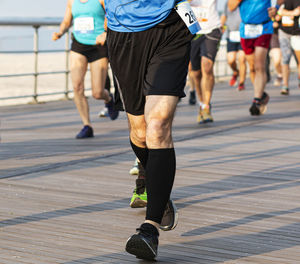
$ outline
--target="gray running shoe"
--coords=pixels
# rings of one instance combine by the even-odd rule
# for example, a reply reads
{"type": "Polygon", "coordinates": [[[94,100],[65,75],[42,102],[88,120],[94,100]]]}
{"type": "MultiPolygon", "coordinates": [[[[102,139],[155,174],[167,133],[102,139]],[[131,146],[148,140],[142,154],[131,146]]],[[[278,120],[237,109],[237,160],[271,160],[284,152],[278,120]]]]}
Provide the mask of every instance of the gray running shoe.
{"type": "Polygon", "coordinates": [[[177,209],[175,205],[171,199],[170,199],[167,204],[162,220],[159,228],[164,231],[168,231],[172,230],[177,226],[178,222],[178,214],[177,209]]]}

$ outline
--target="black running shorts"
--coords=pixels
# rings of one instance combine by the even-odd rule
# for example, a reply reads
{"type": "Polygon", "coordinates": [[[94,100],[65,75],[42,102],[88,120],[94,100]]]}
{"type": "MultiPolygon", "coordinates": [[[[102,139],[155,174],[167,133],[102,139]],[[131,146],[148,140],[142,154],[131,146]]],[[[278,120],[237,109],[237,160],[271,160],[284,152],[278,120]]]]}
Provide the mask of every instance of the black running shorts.
{"type": "Polygon", "coordinates": [[[75,52],[79,53],[87,58],[88,62],[90,63],[94,61],[98,60],[102,58],[107,58],[108,56],[107,46],[106,42],[103,46],[101,45],[86,45],[81,43],[77,41],[73,35],[72,36],[72,41],[71,50],[75,52]]]}
{"type": "MultiPolygon", "coordinates": [[[[116,32],[109,29],[107,39],[109,54],[109,60],[115,79],[124,110],[133,115],[144,115],[145,96],[158,95],[166,95],[184,97],[185,95],[184,90],[190,56],[190,42],[193,36],[189,31],[177,13],[173,11],[166,20],[152,28],[141,32],[116,32]]],[[[117,103],[116,108],[121,109],[117,103]]]]}
{"type": "Polygon", "coordinates": [[[241,50],[242,52],[243,50],[240,42],[233,42],[228,39],[227,40],[227,50],[228,54],[230,52],[237,52],[241,50]]]}
{"type": "Polygon", "coordinates": [[[191,60],[192,70],[196,71],[201,69],[201,57],[205,57],[213,61],[214,62],[219,48],[219,44],[221,39],[222,34],[220,29],[218,28],[212,31],[212,32],[208,34],[204,34],[200,36],[198,35],[192,40],[191,47],[191,60]]]}

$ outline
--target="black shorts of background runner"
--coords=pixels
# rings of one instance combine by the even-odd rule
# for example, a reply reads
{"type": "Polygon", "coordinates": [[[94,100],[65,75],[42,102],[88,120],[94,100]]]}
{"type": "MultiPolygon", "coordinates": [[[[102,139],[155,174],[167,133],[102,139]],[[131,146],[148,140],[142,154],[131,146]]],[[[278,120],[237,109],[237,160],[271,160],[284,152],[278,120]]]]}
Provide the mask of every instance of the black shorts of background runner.
{"type": "Polygon", "coordinates": [[[193,36],[177,13],[173,11],[166,20],[154,27],[142,32],[116,32],[109,29],[107,39],[109,54],[109,59],[112,70],[115,74],[115,79],[125,111],[133,115],[144,115],[145,96],[156,95],[166,95],[184,97],[185,95],[184,90],[188,68],[188,64],[190,57],[190,42],[193,36]]]}
{"type": "Polygon", "coordinates": [[[107,45],[106,42],[103,46],[101,45],[86,45],[81,43],[77,41],[73,35],[72,34],[72,38],[71,51],[73,51],[79,53],[87,58],[88,62],[90,63],[99,59],[108,57],[107,45]]]}
{"type": "Polygon", "coordinates": [[[196,71],[201,69],[201,57],[203,56],[213,61],[214,62],[219,48],[219,44],[221,39],[222,34],[220,29],[218,28],[214,29],[211,33],[202,35],[196,39],[192,40],[191,47],[191,58],[192,70],[196,71]]]}
{"type": "Polygon", "coordinates": [[[228,39],[227,40],[227,50],[228,54],[230,52],[237,52],[241,50],[243,50],[240,42],[233,42],[228,39]]]}

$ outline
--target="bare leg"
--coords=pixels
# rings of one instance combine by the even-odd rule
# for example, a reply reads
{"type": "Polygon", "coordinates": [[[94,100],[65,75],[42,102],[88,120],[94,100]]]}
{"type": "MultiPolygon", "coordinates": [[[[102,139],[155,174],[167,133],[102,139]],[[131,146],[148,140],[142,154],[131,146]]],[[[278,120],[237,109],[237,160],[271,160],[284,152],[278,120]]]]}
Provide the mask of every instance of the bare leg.
{"type": "Polygon", "coordinates": [[[189,63],[188,75],[189,85],[189,91],[192,92],[190,91],[195,91],[195,83],[193,77],[191,76],[192,68],[191,63],[189,63]]]}
{"type": "Polygon", "coordinates": [[[238,52],[239,60],[239,70],[240,68],[239,72],[240,80],[239,79],[240,84],[244,84],[245,83],[247,67],[246,66],[246,59],[245,54],[243,50],[241,50],[238,52]]]}
{"type": "Polygon", "coordinates": [[[214,82],[214,77],[213,68],[214,62],[211,60],[205,57],[202,57],[201,63],[202,73],[201,87],[203,99],[203,103],[206,105],[210,105],[213,90],[215,81],[214,82]]]}
{"type": "Polygon", "coordinates": [[[196,90],[197,95],[200,102],[203,102],[203,97],[201,87],[201,76],[202,78],[201,70],[193,71],[193,69],[190,73],[190,75],[194,83],[196,90]]]}
{"type": "Polygon", "coordinates": [[[236,51],[231,51],[233,52],[228,52],[227,55],[227,60],[228,64],[232,70],[234,75],[238,75],[239,72],[238,69],[236,61],[237,53],[236,51]]]}
{"type": "Polygon", "coordinates": [[[91,125],[89,115],[89,108],[87,100],[84,94],[84,80],[87,69],[88,62],[87,61],[86,57],[78,53],[71,51],[70,57],[71,61],[71,76],[74,92],[74,101],[77,109],[80,115],[82,121],[84,125],[91,125]]]}
{"type": "Polygon", "coordinates": [[[289,79],[290,73],[289,64],[284,64],[282,65],[283,81],[283,86],[287,88],[289,87],[289,79]]]}
{"type": "Polygon", "coordinates": [[[111,98],[110,99],[109,92],[105,89],[106,77],[107,79],[108,63],[108,59],[106,58],[102,58],[100,59],[95,61],[91,63],[90,64],[91,75],[92,89],[92,94],[95,99],[102,99],[107,103],[109,102],[111,98]]]}
{"type": "Polygon", "coordinates": [[[295,50],[295,54],[298,61],[299,62],[297,66],[298,70],[298,74],[299,86],[300,89],[300,50],[296,51],[295,50]]]}
{"type": "Polygon", "coordinates": [[[254,90],[254,97],[257,98],[261,98],[263,94],[265,87],[267,79],[265,66],[266,64],[266,56],[268,51],[266,48],[260,47],[256,47],[255,50],[255,71],[254,90]]]}
{"type": "Polygon", "coordinates": [[[255,54],[253,53],[249,55],[246,55],[246,58],[249,65],[250,74],[250,78],[253,85],[254,85],[255,77],[255,54]]]}
{"type": "Polygon", "coordinates": [[[273,59],[275,69],[277,76],[282,77],[282,73],[281,58],[282,57],[280,48],[273,48],[271,51],[272,61],[273,59]]]}

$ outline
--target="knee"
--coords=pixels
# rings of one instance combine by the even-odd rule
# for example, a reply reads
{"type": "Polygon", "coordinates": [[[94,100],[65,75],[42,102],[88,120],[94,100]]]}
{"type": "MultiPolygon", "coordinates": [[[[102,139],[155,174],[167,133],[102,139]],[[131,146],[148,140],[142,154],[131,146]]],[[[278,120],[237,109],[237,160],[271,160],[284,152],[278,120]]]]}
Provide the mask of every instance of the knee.
{"type": "Polygon", "coordinates": [[[264,64],[260,63],[256,63],[254,68],[255,72],[265,72],[266,70],[266,66],[264,64]]]}
{"type": "Polygon", "coordinates": [[[84,84],[80,82],[81,83],[77,83],[73,84],[74,95],[84,95],[84,84]]]}
{"type": "Polygon", "coordinates": [[[255,68],[254,64],[249,64],[249,69],[250,73],[255,73],[255,68]]]}
{"type": "Polygon", "coordinates": [[[228,64],[231,65],[235,64],[236,61],[234,57],[228,57],[227,60],[228,64]]]}
{"type": "Polygon", "coordinates": [[[145,145],[146,143],[146,129],[141,127],[137,128],[135,128],[130,130],[130,137],[133,142],[137,142],[140,145],[145,145]]]}
{"type": "Polygon", "coordinates": [[[168,140],[171,136],[171,126],[168,118],[155,118],[157,119],[153,119],[147,124],[147,128],[146,135],[147,145],[151,144],[152,145],[160,145],[164,142],[168,141],[168,140]]]}
{"type": "Polygon", "coordinates": [[[202,74],[208,76],[212,76],[213,74],[213,63],[209,63],[211,62],[207,63],[203,63],[202,66],[202,74]]]}
{"type": "Polygon", "coordinates": [[[96,91],[92,91],[92,94],[93,98],[99,100],[100,99],[104,99],[104,93],[99,91],[100,92],[96,91]]]}
{"type": "Polygon", "coordinates": [[[195,71],[192,71],[191,74],[192,78],[198,80],[196,79],[201,79],[201,71],[199,70],[195,71]]]}

